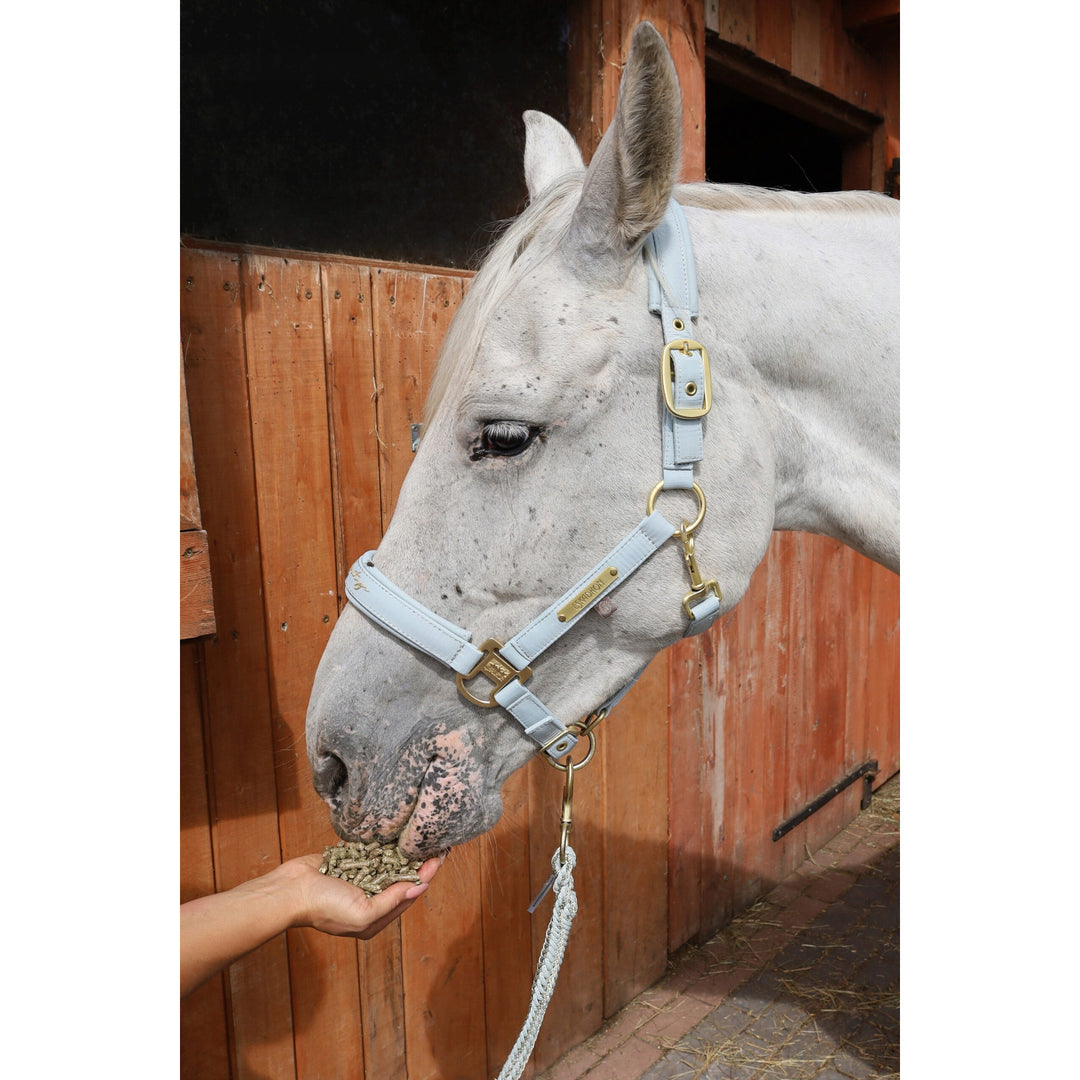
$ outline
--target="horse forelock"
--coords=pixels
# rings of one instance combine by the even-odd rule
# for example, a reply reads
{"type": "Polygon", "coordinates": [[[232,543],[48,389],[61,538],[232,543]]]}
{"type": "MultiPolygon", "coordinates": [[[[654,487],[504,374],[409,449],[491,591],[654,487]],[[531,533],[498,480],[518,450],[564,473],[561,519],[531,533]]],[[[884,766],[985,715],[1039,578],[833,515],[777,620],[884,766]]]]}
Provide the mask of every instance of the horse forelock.
{"type": "Polygon", "coordinates": [[[559,178],[506,227],[483,260],[449,329],[441,351],[425,407],[425,421],[429,422],[443,400],[462,383],[471,371],[489,320],[496,308],[528,271],[554,251],[565,232],[581,189],[584,173],[579,171],[559,178]]]}

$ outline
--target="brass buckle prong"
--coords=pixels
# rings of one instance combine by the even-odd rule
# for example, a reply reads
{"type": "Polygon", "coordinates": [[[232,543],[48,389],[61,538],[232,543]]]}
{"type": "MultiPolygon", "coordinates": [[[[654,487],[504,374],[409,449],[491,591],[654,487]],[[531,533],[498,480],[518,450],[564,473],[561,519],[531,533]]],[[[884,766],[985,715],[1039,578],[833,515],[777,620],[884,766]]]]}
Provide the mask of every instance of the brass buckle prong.
{"type": "Polygon", "coordinates": [[[531,677],[532,671],[528,666],[519,671],[500,655],[499,651],[504,644],[493,638],[485,641],[480,647],[484,655],[467,674],[457,674],[456,681],[458,690],[465,699],[482,708],[492,708],[499,705],[494,696],[516,678],[523,684],[531,677]],[[487,699],[480,698],[470,692],[466,685],[481,674],[492,683],[487,699]]]}

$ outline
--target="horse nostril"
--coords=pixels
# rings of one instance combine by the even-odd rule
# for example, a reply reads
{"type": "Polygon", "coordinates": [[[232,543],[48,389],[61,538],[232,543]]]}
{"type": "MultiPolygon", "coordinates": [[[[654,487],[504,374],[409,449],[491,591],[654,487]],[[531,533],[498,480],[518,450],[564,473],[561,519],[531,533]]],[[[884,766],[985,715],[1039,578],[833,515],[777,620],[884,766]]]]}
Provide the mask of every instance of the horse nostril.
{"type": "Polygon", "coordinates": [[[330,798],[338,794],[345,785],[347,778],[347,768],[344,762],[335,754],[330,751],[321,755],[313,770],[313,781],[317,792],[325,798],[330,798]]]}

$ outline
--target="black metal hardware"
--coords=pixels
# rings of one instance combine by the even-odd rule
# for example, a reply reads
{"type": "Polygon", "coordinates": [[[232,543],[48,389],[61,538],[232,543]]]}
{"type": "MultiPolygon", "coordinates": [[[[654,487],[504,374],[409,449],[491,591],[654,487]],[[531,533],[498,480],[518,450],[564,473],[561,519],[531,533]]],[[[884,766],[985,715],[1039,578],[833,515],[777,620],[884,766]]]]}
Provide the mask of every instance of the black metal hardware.
{"type": "Polygon", "coordinates": [[[865,763],[856,770],[835,784],[809,804],[797,814],[773,830],[772,841],[777,841],[820,809],[858,780],[863,778],[863,790],[860,807],[865,810],[870,804],[873,780],[878,771],[878,760],[872,760],[865,763]]]}

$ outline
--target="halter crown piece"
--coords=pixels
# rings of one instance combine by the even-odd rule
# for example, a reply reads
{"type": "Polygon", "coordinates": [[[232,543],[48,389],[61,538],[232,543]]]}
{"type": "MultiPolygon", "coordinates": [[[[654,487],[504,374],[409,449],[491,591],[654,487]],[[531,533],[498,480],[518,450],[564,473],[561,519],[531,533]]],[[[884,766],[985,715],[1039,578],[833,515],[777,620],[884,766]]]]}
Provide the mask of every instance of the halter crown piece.
{"type": "MultiPolygon", "coordinates": [[[[574,585],[505,644],[492,638],[474,647],[471,633],[445,620],[402,591],[374,566],[375,551],[366,552],[352,567],[346,581],[346,596],[366,617],[407,644],[441,662],[455,673],[460,694],[478,707],[502,707],[553,761],[568,755],[579,739],[525,686],[537,658],[623,582],[673,535],[680,534],[692,587],[682,603],[689,619],[686,635],[704,632],[718,618],[721,595],[716,581],[703,581],[694,556],[692,534],[705,514],[705,495],[694,479],[694,465],[703,458],[703,420],[711,405],[711,376],[706,348],[686,333],[698,313],[697,285],[691,240],[682,208],[672,199],[661,224],[646,240],[644,255],[649,281],[649,309],[661,317],[665,342],[661,363],[663,478],[649,494],[646,517],[574,585]],[[678,529],[653,508],[660,492],[664,489],[693,489],[700,503],[697,519],[678,529]]],[[[639,677],[641,671],[596,711],[597,715],[615,706],[639,677]]]]}

